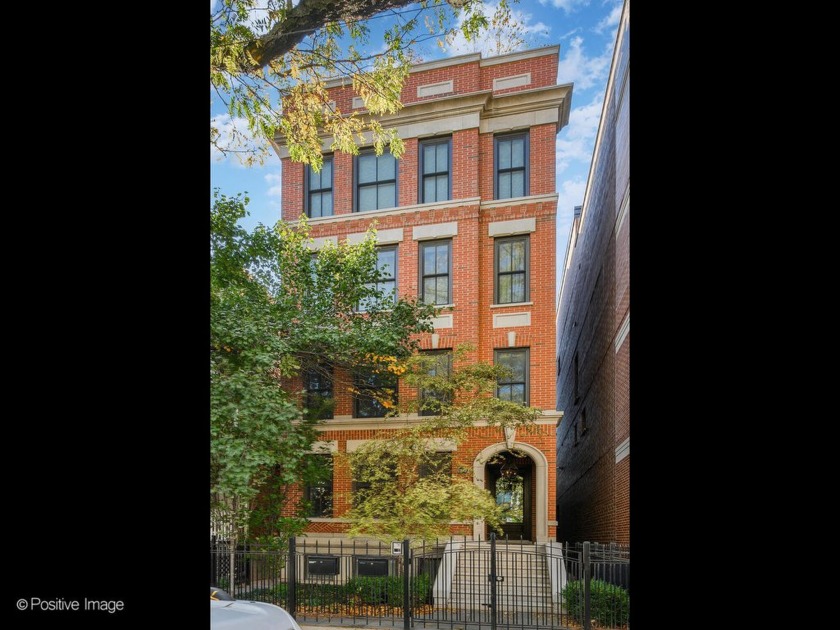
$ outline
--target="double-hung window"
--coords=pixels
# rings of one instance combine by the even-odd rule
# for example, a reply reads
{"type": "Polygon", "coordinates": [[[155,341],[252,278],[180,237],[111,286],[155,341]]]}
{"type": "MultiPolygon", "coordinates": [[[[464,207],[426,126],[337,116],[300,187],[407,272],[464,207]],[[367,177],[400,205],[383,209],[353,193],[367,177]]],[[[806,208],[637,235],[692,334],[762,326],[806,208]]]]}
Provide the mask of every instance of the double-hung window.
{"type": "Polygon", "coordinates": [[[310,166],[306,166],[306,215],[311,218],[333,216],[333,156],[325,156],[321,170],[317,174],[310,166]]]}
{"type": "Polygon", "coordinates": [[[529,298],[529,235],[504,238],[497,238],[495,242],[495,269],[496,273],[495,290],[495,304],[502,304],[527,302],[529,298]]]}
{"type": "Polygon", "coordinates": [[[518,348],[518,349],[495,350],[495,364],[507,367],[510,371],[509,375],[498,379],[496,394],[497,398],[525,405],[529,405],[529,348],[518,348]]]}
{"type": "Polygon", "coordinates": [[[529,194],[528,178],[529,172],[529,150],[528,133],[519,133],[499,136],[495,136],[495,171],[494,186],[496,199],[502,199],[525,196],[529,194]]]}
{"type": "Polygon", "coordinates": [[[447,138],[422,141],[420,143],[420,203],[426,203],[450,200],[451,194],[451,179],[450,174],[451,154],[450,150],[451,140],[447,138]]]}
{"type": "Polygon", "coordinates": [[[451,263],[452,241],[447,239],[442,241],[434,241],[420,242],[420,294],[421,301],[427,304],[445,305],[452,303],[451,298],[452,289],[451,276],[451,263]]]}
{"type": "Polygon", "coordinates": [[[387,208],[397,207],[397,170],[396,159],[388,151],[378,156],[371,150],[360,153],[355,160],[356,166],[356,187],[355,210],[359,212],[387,208]]]}

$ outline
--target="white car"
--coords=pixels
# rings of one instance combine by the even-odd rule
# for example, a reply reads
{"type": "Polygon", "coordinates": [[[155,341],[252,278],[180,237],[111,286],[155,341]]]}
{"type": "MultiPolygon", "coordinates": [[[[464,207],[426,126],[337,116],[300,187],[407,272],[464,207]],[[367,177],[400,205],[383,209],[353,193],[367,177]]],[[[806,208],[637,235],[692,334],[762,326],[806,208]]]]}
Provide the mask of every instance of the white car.
{"type": "Polygon", "coordinates": [[[281,607],[267,603],[243,600],[221,599],[214,599],[211,594],[210,607],[211,630],[302,630],[297,622],[281,607]]]}

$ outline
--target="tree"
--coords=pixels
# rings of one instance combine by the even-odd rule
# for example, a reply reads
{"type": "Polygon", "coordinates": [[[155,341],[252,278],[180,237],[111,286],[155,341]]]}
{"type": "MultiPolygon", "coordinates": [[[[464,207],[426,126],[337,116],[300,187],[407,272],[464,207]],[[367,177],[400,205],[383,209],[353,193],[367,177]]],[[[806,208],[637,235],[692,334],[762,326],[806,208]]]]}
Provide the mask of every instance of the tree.
{"type": "Polygon", "coordinates": [[[236,223],[247,213],[247,197],[228,198],[216,191],[211,216],[211,317],[210,346],[211,493],[214,523],[225,528],[228,538],[237,539],[256,532],[277,542],[301,530],[306,521],[299,517],[280,518],[277,505],[284,501],[289,484],[316,477],[317,471],[307,463],[306,455],[316,435],[318,415],[302,412],[286,383],[302,370],[327,364],[343,368],[372,364],[370,356],[384,351],[403,360],[417,347],[410,335],[431,330],[428,320],[434,309],[403,297],[395,301],[378,288],[374,229],[362,244],[329,246],[313,254],[305,220],[293,226],[280,222],[272,229],[260,225],[251,233],[236,223]],[[361,302],[366,305],[363,313],[356,309],[361,302]]]}
{"type": "Polygon", "coordinates": [[[537,409],[492,397],[498,379],[509,374],[508,368],[470,360],[471,347],[465,344],[454,350],[453,369],[441,370],[438,356],[415,354],[404,362],[405,383],[422,393],[416,400],[402,404],[402,410],[435,413],[416,425],[395,432],[389,437],[366,442],[348,456],[356,488],[353,505],[347,516],[351,522],[349,534],[373,536],[388,541],[410,537],[428,540],[448,535],[451,521],[470,521],[481,518],[497,531],[505,512],[488,490],[474,486],[472,466],[460,465],[435,450],[435,442],[443,439],[457,444],[466,440],[469,428],[482,418],[491,425],[506,428],[529,426],[539,413],[537,409]]]}
{"type": "Polygon", "coordinates": [[[250,144],[246,132],[231,127],[228,142],[222,144],[220,125],[211,123],[211,141],[222,153],[239,152],[247,164],[263,160],[276,133],[282,135],[292,160],[310,164],[317,172],[322,164],[320,133],[332,138],[332,149],[355,154],[363,131],[370,132],[378,155],[387,147],[398,158],[405,149],[394,129],[384,129],[375,117],[401,110],[400,93],[411,63],[417,61],[411,47],[435,38],[441,46],[457,30],[469,43],[491,22],[495,27],[511,17],[507,0],[499,0],[494,16],[488,20],[483,0],[301,0],[294,4],[293,0],[219,0],[211,17],[210,81],[213,92],[226,106],[230,117],[246,119],[248,132],[258,141],[250,144]],[[367,114],[338,111],[328,98],[327,80],[343,77],[363,100],[367,114]],[[371,46],[368,19],[374,16],[392,17],[394,23],[384,32],[383,41],[371,46]]]}

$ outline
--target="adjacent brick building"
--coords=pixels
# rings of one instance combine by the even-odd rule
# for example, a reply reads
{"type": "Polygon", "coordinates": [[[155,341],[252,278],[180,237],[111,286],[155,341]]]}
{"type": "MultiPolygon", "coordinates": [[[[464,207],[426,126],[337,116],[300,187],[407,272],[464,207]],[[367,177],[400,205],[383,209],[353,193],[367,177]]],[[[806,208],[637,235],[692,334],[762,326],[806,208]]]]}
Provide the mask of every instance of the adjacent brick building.
{"type": "Polygon", "coordinates": [[[564,414],[557,431],[557,486],[558,540],[629,543],[630,415],[629,363],[630,357],[630,222],[629,125],[629,1],[625,1],[583,205],[576,209],[567,249],[564,274],[557,307],[557,407],[564,414]]]}
{"type": "MultiPolygon", "coordinates": [[[[394,273],[390,285],[400,295],[415,295],[442,307],[434,322],[435,332],[419,338],[423,351],[448,351],[466,341],[476,346],[470,360],[505,361],[521,367],[519,374],[500,386],[501,394],[544,411],[534,427],[506,436],[502,430],[480,423],[452,454],[453,466],[465,465],[473,470],[475,484],[488,488],[498,473],[485,463],[488,457],[506,452],[513,444],[528,456],[517,462],[526,480],[526,515],[518,533],[526,540],[545,541],[556,539],[554,434],[560,415],[555,409],[555,331],[554,318],[556,193],[555,188],[555,138],[569,118],[572,85],[556,85],[559,45],[484,59],[478,53],[414,65],[402,93],[403,108],[399,114],[381,118],[385,127],[397,127],[407,149],[399,161],[386,154],[378,158],[363,147],[359,156],[329,152],[329,140],[324,139],[325,165],[320,174],[291,161],[280,137],[275,145],[282,162],[282,217],[291,223],[307,215],[316,250],[328,241],[361,240],[370,223],[376,220],[380,262],[394,273]]],[[[323,453],[350,452],[360,444],[420,419],[415,413],[385,420],[376,408],[336,388],[333,415],[324,422],[316,449],[323,453]]],[[[315,506],[306,537],[340,537],[349,525],[344,517],[354,488],[349,470],[340,458],[334,458],[332,484],[307,491],[315,506]]],[[[332,100],[340,111],[354,111],[364,106],[351,87],[338,80],[329,85],[332,100]]],[[[484,523],[452,524],[452,533],[486,538],[484,523]]],[[[416,395],[401,383],[397,392],[400,400],[416,395]]],[[[302,387],[318,392],[324,385],[313,380],[302,387]]]]}

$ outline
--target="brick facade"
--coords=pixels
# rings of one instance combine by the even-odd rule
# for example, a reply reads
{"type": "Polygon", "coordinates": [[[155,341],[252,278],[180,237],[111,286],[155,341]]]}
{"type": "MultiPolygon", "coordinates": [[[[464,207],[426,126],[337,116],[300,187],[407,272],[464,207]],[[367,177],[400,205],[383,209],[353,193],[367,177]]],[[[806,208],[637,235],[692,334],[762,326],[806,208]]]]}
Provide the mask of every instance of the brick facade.
{"type": "Polygon", "coordinates": [[[570,237],[557,312],[557,408],[565,413],[557,430],[557,492],[558,540],[630,543],[629,517],[630,357],[629,318],[630,314],[629,121],[629,7],[625,4],[583,206],[577,209],[570,237]]]}
{"type": "MultiPolygon", "coordinates": [[[[539,466],[545,477],[541,496],[536,483],[532,485],[532,539],[553,540],[556,535],[555,494],[555,428],[559,415],[555,410],[555,333],[554,316],[556,195],[555,190],[555,136],[568,121],[572,86],[556,86],[559,46],[485,59],[476,54],[414,66],[401,95],[405,108],[397,115],[383,119],[384,126],[397,126],[407,150],[397,164],[397,207],[354,213],[354,157],[336,152],[333,157],[333,215],[309,219],[312,238],[335,237],[340,241],[365,231],[374,219],[379,233],[397,234],[397,291],[401,296],[418,295],[420,244],[439,228],[451,239],[451,306],[442,307],[440,315],[451,316],[451,326],[444,323],[419,339],[422,348],[451,348],[468,341],[477,348],[469,360],[494,361],[494,349],[529,348],[529,403],[545,413],[534,427],[519,430],[515,443],[532,447],[535,475],[539,466]],[[529,241],[529,297],[525,302],[494,306],[495,238],[527,233],[529,241]],[[529,174],[527,196],[501,200],[494,199],[494,136],[510,132],[529,132],[529,174]],[[450,200],[419,204],[419,140],[451,137],[450,200]],[[451,81],[452,91],[431,96],[418,96],[425,88],[451,81]]],[[[354,419],[351,394],[336,387],[335,416],[321,427],[320,441],[334,443],[333,516],[311,520],[307,534],[340,535],[349,527],[343,517],[350,505],[352,482],[346,459],[347,441],[381,439],[389,430],[384,419],[354,419]]],[[[282,216],[285,221],[296,221],[304,211],[304,166],[290,162],[281,137],[276,140],[282,163],[282,216]]],[[[487,449],[505,450],[505,435],[499,427],[475,426],[454,454],[453,465],[473,470],[478,454],[487,449]]],[[[353,88],[337,84],[329,89],[339,111],[353,111],[353,88]]],[[[453,534],[482,535],[472,523],[451,525],[453,534]]],[[[404,401],[417,393],[400,384],[399,399],[404,401]]],[[[410,424],[417,416],[403,415],[397,421],[410,424]]]]}

